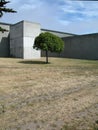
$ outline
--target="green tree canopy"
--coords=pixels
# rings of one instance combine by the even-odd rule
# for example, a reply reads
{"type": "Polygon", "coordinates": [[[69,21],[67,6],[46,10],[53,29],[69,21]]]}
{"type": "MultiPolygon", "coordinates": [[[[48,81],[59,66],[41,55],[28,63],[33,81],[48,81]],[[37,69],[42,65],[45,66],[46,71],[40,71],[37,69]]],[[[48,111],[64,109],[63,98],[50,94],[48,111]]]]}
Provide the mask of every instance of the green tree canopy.
{"type": "MultiPolygon", "coordinates": [[[[10,2],[11,1],[0,0],[0,17],[2,17],[4,13],[13,13],[17,12],[13,10],[14,9],[6,8],[6,4],[10,2]]],[[[8,30],[1,28],[3,27],[0,27],[0,31],[5,32],[3,31],[7,31],[8,30]]]]}
{"type": "Polygon", "coordinates": [[[47,32],[43,33],[40,34],[40,35],[35,38],[35,40],[33,48],[35,48],[37,50],[42,50],[46,52],[46,63],[48,63],[48,51],[52,52],[56,52],[59,53],[63,50],[64,46],[64,43],[62,39],[55,35],[51,33],[47,32]]]}

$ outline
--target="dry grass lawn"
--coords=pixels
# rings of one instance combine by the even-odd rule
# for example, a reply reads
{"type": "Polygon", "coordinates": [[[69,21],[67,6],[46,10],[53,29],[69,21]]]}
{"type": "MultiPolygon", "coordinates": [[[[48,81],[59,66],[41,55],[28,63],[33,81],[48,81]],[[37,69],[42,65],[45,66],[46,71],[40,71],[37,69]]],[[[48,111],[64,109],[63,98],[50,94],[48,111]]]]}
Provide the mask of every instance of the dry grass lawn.
{"type": "Polygon", "coordinates": [[[50,58],[50,64],[45,64],[44,61],[45,59],[43,58],[39,60],[27,60],[8,58],[0,58],[0,130],[62,130],[98,130],[96,121],[98,120],[98,61],[79,60],[71,59],[50,58]]]}

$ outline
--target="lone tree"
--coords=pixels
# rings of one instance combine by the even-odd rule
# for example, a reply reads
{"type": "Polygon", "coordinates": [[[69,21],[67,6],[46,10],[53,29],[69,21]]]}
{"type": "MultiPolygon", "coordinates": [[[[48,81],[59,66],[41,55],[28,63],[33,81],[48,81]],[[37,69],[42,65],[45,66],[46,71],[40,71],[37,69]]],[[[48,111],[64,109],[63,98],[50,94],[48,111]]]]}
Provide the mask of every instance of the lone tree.
{"type": "MultiPolygon", "coordinates": [[[[3,15],[3,13],[15,13],[17,12],[12,9],[8,8],[7,9],[5,5],[8,3],[10,3],[10,1],[2,0],[0,0],[0,17],[4,16],[3,15]]],[[[3,31],[7,31],[8,30],[1,28],[3,27],[0,27],[0,31],[5,32],[3,31]]]]}
{"type": "Polygon", "coordinates": [[[37,50],[42,50],[46,52],[46,63],[48,63],[48,51],[52,52],[56,52],[59,53],[63,50],[64,46],[64,43],[62,39],[55,35],[48,32],[44,32],[46,33],[41,33],[40,35],[35,38],[35,40],[33,48],[35,48],[37,50]]]}

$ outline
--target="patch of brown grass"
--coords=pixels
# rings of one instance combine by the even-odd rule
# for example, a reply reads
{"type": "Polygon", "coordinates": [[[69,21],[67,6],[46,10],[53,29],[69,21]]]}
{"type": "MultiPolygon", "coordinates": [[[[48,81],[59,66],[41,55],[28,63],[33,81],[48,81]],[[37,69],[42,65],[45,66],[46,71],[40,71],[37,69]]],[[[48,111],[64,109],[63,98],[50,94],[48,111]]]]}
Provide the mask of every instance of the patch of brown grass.
{"type": "Polygon", "coordinates": [[[50,58],[50,64],[44,64],[44,58],[37,60],[27,60],[8,58],[0,58],[0,130],[28,130],[60,130],[63,125],[67,127],[68,125],[71,129],[71,126],[73,126],[78,130],[80,129],[85,130],[91,130],[97,119],[98,121],[98,62],[96,61],[78,60],[68,59],[50,58]]]}

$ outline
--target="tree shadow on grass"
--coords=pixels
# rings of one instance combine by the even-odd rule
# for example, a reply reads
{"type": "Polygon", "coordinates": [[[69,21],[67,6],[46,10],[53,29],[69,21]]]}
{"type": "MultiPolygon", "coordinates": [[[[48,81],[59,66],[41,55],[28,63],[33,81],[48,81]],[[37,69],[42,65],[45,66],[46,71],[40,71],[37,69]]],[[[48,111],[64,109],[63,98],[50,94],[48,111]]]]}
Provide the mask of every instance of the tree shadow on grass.
{"type": "MultiPolygon", "coordinates": [[[[27,61],[19,61],[19,63],[28,64],[47,64],[45,61],[37,61],[29,60],[27,61]]],[[[49,64],[51,63],[47,63],[49,64]]]]}

